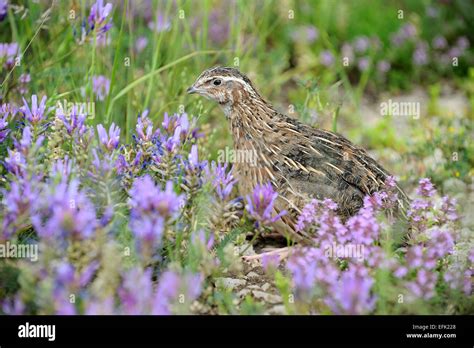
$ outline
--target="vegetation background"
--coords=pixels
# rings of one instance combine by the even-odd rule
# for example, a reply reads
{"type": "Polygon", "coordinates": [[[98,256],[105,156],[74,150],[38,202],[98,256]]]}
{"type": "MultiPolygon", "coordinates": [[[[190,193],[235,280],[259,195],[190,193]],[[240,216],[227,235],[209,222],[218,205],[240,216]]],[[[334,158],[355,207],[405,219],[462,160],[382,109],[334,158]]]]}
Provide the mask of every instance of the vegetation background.
{"type": "MultiPolygon", "coordinates": [[[[429,177],[441,195],[457,197],[460,217],[457,228],[463,235],[461,244],[466,251],[472,250],[473,206],[474,171],[473,120],[474,98],[474,3],[468,0],[416,1],[323,0],[199,1],[111,1],[110,11],[103,11],[91,20],[91,5],[105,9],[107,1],[0,1],[0,57],[1,69],[0,103],[15,108],[30,104],[32,95],[47,96],[44,121],[34,129],[34,139],[42,133],[41,129],[55,124],[54,116],[59,104],[67,108],[68,103],[93,103],[93,114],[87,117],[86,125],[91,127],[117,125],[120,129],[120,141],[127,150],[120,150],[129,163],[139,151],[135,147],[139,117],[145,113],[156,127],[166,123],[165,113],[193,116],[202,135],[189,142],[183,141],[181,156],[187,158],[192,145],[199,144],[199,160],[217,161],[219,152],[233,145],[222,111],[214,103],[186,94],[186,90],[203,70],[216,65],[233,66],[249,76],[263,96],[283,112],[318,127],[335,130],[366,149],[396,176],[412,196],[420,178],[429,177]],[[389,101],[414,103],[420,107],[420,115],[381,115],[381,104],[389,101]]],[[[271,303],[275,313],[282,311],[276,304],[283,302],[286,313],[309,313],[321,311],[317,305],[294,307],[287,301],[251,296],[251,289],[236,301],[237,284],[232,292],[216,285],[216,278],[228,285],[228,280],[253,282],[235,275],[249,272],[248,266],[230,267],[234,259],[226,259],[230,244],[241,251],[246,250],[245,231],[252,230],[252,221],[245,213],[237,227],[226,236],[216,255],[219,265],[209,266],[206,251],[199,249],[182,253],[180,244],[156,264],[149,281],[153,290],[166,268],[187,279],[183,272],[191,270],[206,279],[194,297],[200,301],[173,304],[172,313],[263,313],[271,303]]],[[[55,262],[43,264],[51,273],[40,300],[29,293],[38,281],[33,275],[38,269],[18,271],[17,261],[8,261],[2,268],[0,296],[9,312],[60,313],[55,289],[60,288],[55,262]]],[[[104,185],[108,193],[91,199],[97,208],[97,217],[105,215],[103,207],[115,203],[113,219],[104,232],[116,245],[134,247],[135,243],[127,197],[134,178],[144,175],[144,167],[136,170],[127,182],[115,183],[116,172],[96,173],[96,182],[91,183],[77,174],[84,186],[104,185]]],[[[422,313],[473,312],[463,296],[450,295],[436,297],[432,302],[403,307],[386,298],[374,309],[358,312],[383,313],[422,313]]],[[[110,289],[111,299],[127,279],[135,279],[126,271],[140,263],[137,280],[150,269],[149,264],[132,256],[123,262],[123,269],[113,271],[110,260],[100,266],[92,283],[110,289]]],[[[15,139],[21,139],[25,119],[9,120],[9,138],[0,144],[2,198],[5,204],[1,215],[6,222],[8,199],[14,179],[8,165],[15,139]]],[[[77,154],[60,131],[47,137],[45,174],[56,159],[74,159],[77,154]],[[55,142],[60,143],[65,142],[53,151],[55,142]]],[[[68,284],[66,294],[74,293],[81,299],[66,308],[72,312],[100,312],[93,304],[100,303],[104,312],[115,310],[87,290],[79,296],[68,284]]],[[[276,289],[271,295],[288,298],[291,279],[283,270],[265,275],[259,270],[261,276],[257,286],[267,283],[276,289]]],[[[37,231],[28,222],[15,233],[19,241],[38,241],[37,231]]],[[[51,257],[71,263],[78,277],[82,270],[66,250],[64,254],[51,257]]],[[[103,242],[99,253],[86,263],[107,254],[111,260],[118,260],[103,242]]],[[[201,212],[189,208],[196,221],[207,227],[201,212]]],[[[207,200],[200,196],[191,205],[196,207],[207,200]]],[[[86,152],[88,165],[93,161],[92,152],[86,152]]],[[[175,187],[177,193],[190,194],[175,187]]],[[[133,313],[122,308],[118,312],[133,313]]]]}

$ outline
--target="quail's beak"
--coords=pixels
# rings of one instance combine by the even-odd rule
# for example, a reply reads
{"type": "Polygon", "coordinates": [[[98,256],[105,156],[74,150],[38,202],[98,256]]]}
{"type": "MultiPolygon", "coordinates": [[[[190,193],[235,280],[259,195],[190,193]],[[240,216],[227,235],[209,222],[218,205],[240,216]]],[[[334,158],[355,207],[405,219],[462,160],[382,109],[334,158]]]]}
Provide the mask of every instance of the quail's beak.
{"type": "Polygon", "coordinates": [[[189,94],[193,94],[198,93],[198,89],[197,89],[193,86],[190,87],[185,91],[189,94]]]}

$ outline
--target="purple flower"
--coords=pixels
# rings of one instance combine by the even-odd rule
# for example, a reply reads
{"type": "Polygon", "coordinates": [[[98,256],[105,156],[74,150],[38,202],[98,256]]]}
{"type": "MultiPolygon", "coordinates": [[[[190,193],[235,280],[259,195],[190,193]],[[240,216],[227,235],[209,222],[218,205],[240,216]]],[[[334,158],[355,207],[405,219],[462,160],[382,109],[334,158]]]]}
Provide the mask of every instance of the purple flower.
{"type": "Polygon", "coordinates": [[[353,216],[347,221],[346,225],[349,231],[353,238],[353,242],[357,244],[369,245],[378,239],[380,231],[380,226],[374,214],[373,210],[363,207],[358,213],[357,215],[353,216]]]}
{"type": "Polygon", "coordinates": [[[382,60],[377,63],[377,71],[382,74],[384,74],[390,70],[391,66],[390,62],[389,62],[385,60],[382,60]]]}
{"type": "Polygon", "coordinates": [[[227,200],[230,196],[237,180],[233,178],[232,169],[226,172],[227,168],[227,163],[224,164],[212,162],[211,165],[206,167],[206,178],[212,185],[215,191],[218,198],[222,201],[227,200]]]}
{"type": "Polygon", "coordinates": [[[150,213],[157,214],[165,218],[173,218],[179,210],[180,206],[182,203],[182,196],[175,193],[173,189],[173,183],[170,181],[166,183],[165,191],[161,190],[147,174],[141,178],[137,178],[133,184],[130,194],[131,198],[130,203],[131,207],[143,213],[150,213]]]}
{"type": "Polygon", "coordinates": [[[88,315],[108,315],[115,314],[114,303],[114,298],[111,294],[104,299],[102,300],[93,300],[86,302],[85,314],[88,315]]]}
{"type": "Polygon", "coordinates": [[[418,299],[428,300],[435,296],[435,289],[437,278],[436,272],[426,270],[422,268],[417,273],[416,279],[414,281],[407,283],[407,287],[410,292],[412,296],[418,299]]]}
{"type": "Polygon", "coordinates": [[[79,182],[74,179],[69,183],[63,181],[56,185],[49,185],[38,201],[33,202],[31,218],[34,227],[40,237],[45,238],[50,241],[55,241],[59,238],[66,238],[70,237],[82,239],[88,239],[92,237],[95,231],[97,224],[95,209],[93,205],[83,192],[79,190],[79,182]]]}
{"type": "Polygon", "coordinates": [[[303,26],[299,27],[294,31],[293,31],[291,36],[294,41],[301,41],[310,44],[316,41],[319,37],[319,31],[315,26],[311,25],[306,25],[308,26],[303,26]]]}
{"type": "Polygon", "coordinates": [[[153,137],[159,134],[159,130],[156,130],[156,132],[153,132],[153,123],[148,117],[148,110],[146,110],[137,118],[136,132],[138,136],[139,140],[144,142],[151,141],[153,137]]]}
{"type": "Polygon", "coordinates": [[[18,294],[19,295],[15,295],[13,299],[5,299],[2,303],[2,309],[5,314],[10,315],[20,315],[25,314],[25,312],[26,306],[22,300],[20,295],[18,294]]]}
{"type": "Polygon", "coordinates": [[[137,249],[143,256],[145,260],[153,256],[155,250],[160,246],[165,227],[166,219],[174,218],[178,212],[182,202],[182,197],[173,192],[173,182],[167,182],[165,191],[163,191],[156,185],[150,176],[146,175],[135,180],[129,193],[130,197],[129,202],[131,209],[129,226],[136,239],[137,249]]]}
{"type": "Polygon", "coordinates": [[[7,116],[9,115],[5,114],[4,113],[4,117],[0,116],[0,143],[1,143],[5,140],[8,135],[10,131],[10,130],[6,128],[8,127],[7,116]]]}
{"type": "Polygon", "coordinates": [[[456,42],[456,46],[462,51],[470,47],[470,43],[467,37],[463,36],[460,36],[456,42]]]}
{"type": "Polygon", "coordinates": [[[432,197],[435,193],[436,195],[436,190],[431,182],[432,181],[428,178],[423,178],[419,180],[419,185],[416,190],[417,194],[423,197],[432,197]]]}
{"type": "Polygon", "coordinates": [[[332,258],[328,258],[322,248],[314,248],[302,247],[290,256],[286,265],[292,276],[292,282],[295,289],[296,293],[299,298],[310,296],[315,292],[322,291],[326,291],[334,284],[338,281],[340,275],[340,271],[332,258]]]}
{"type": "MultiPolygon", "coordinates": [[[[185,139],[188,135],[189,131],[191,130],[191,126],[190,122],[186,113],[180,115],[176,114],[170,117],[166,112],[164,115],[164,119],[162,123],[162,127],[164,128],[165,132],[171,135],[175,134],[176,129],[179,127],[180,130],[179,135],[180,138],[185,139]]],[[[193,118],[192,123],[194,124],[195,120],[193,118]]]]}
{"type": "Polygon", "coordinates": [[[96,45],[99,47],[104,47],[108,46],[111,42],[111,39],[110,35],[106,34],[101,34],[96,37],[96,45]]]}
{"type": "Polygon", "coordinates": [[[252,195],[248,195],[246,198],[247,202],[246,208],[252,218],[256,220],[257,226],[270,224],[276,221],[282,216],[286,214],[286,211],[284,210],[280,212],[276,215],[274,215],[274,205],[278,195],[274,190],[271,184],[269,183],[263,185],[257,185],[254,189],[252,195]]]}
{"type": "Polygon", "coordinates": [[[317,216],[316,214],[316,210],[320,203],[318,200],[314,199],[312,201],[304,206],[296,224],[296,229],[297,231],[301,231],[308,225],[316,221],[317,216]]]}
{"type": "Polygon", "coordinates": [[[174,134],[171,136],[165,137],[167,136],[163,135],[162,140],[163,143],[166,150],[171,153],[178,149],[178,145],[179,146],[181,142],[180,141],[181,128],[179,125],[175,130],[174,134]]]}
{"type": "Polygon", "coordinates": [[[70,177],[72,170],[72,162],[67,155],[66,155],[64,159],[59,159],[53,162],[52,166],[51,167],[51,177],[57,177],[60,179],[68,180],[66,179],[70,177]]]}
{"type": "Polygon", "coordinates": [[[110,80],[106,78],[106,77],[102,75],[97,75],[99,76],[93,76],[92,79],[93,84],[92,89],[98,100],[102,101],[106,98],[109,93],[110,89],[110,80]]]}
{"type": "Polygon", "coordinates": [[[430,238],[427,244],[427,258],[432,259],[440,259],[452,253],[454,249],[454,241],[452,236],[449,232],[436,229],[431,231],[430,238]]]}
{"type": "Polygon", "coordinates": [[[447,53],[447,55],[450,59],[449,60],[455,57],[459,57],[461,56],[463,52],[462,51],[459,47],[455,46],[452,46],[447,53]]]}
{"type": "Polygon", "coordinates": [[[8,190],[4,189],[0,190],[1,195],[3,199],[0,205],[2,207],[3,215],[2,228],[0,229],[4,232],[0,235],[0,240],[9,239],[16,231],[16,224],[24,219],[21,218],[29,215],[32,203],[38,200],[39,191],[38,190],[38,182],[35,180],[21,180],[19,181],[12,181],[8,190]]]}
{"type": "Polygon", "coordinates": [[[320,63],[324,66],[328,67],[334,64],[334,57],[330,51],[326,50],[325,50],[323,51],[322,51],[319,57],[320,59],[320,63]]]}
{"type": "Polygon", "coordinates": [[[6,117],[10,116],[11,120],[13,120],[19,110],[17,107],[8,103],[5,103],[0,105],[0,115],[4,115],[1,117],[6,117]]]}
{"type": "Polygon", "coordinates": [[[2,21],[6,18],[8,11],[8,0],[0,0],[0,22],[2,21]]]}
{"type": "Polygon", "coordinates": [[[158,33],[169,31],[171,28],[171,22],[161,14],[159,12],[155,18],[155,21],[149,22],[148,27],[152,30],[158,33]]]}
{"type": "Polygon", "coordinates": [[[22,74],[21,74],[18,80],[19,84],[19,93],[23,95],[27,93],[28,89],[28,84],[30,83],[31,79],[31,78],[30,74],[24,73],[22,74]]]}
{"type": "Polygon", "coordinates": [[[417,30],[415,26],[413,24],[409,23],[404,25],[396,32],[396,33],[392,35],[391,40],[392,44],[393,44],[398,47],[408,40],[413,39],[415,38],[417,34],[417,30]]]}
{"type": "Polygon", "coordinates": [[[306,35],[306,39],[308,43],[312,43],[318,39],[319,35],[319,30],[314,26],[310,25],[304,27],[304,31],[306,35]]]}
{"type": "Polygon", "coordinates": [[[211,41],[216,44],[221,45],[225,43],[229,36],[230,31],[230,27],[229,18],[225,9],[221,8],[216,8],[211,11],[208,22],[209,27],[208,31],[208,35],[211,41]]]}
{"type": "Polygon", "coordinates": [[[108,2],[105,6],[103,0],[97,0],[92,6],[90,10],[90,14],[89,15],[88,20],[91,30],[95,30],[99,36],[105,33],[111,28],[112,24],[110,22],[111,18],[110,16],[112,9],[112,4],[108,2]]]}
{"type": "Polygon", "coordinates": [[[4,62],[4,65],[7,69],[12,67],[14,63],[15,58],[19,55],[19,47],[18,43],[14,42],[12,43],[0,43],[0,62],[4,62]]]}
{"type": "Polygon", "coordinates": [[[330,307],[334,314],[348,314],[352,315],[369,313],[375,309],[376,297],[371,294],[372,287],[374,284],[374,279],[368,275],[368,271],[365,267],[352,265],[347,271],[343,271],[339,281],[331,286],[329,294],[325,301],[330,307]]]}
{"type": "Polygon", "coordinates": [[[436,49],[443,49],[447,47],[447,42],[446,38],[440,35],[438,35],[433,39],[432,44],[432,46],[436,49]]]}
{"type": "Polygon", "coordinates": [[[133,268],[124,275],[122,284],[118,290],[122,312],[121,310],[121,314],[132,315],[137,315],[150,314],[150,311],[153,298],[153,292],[152,273],[150,268],[144,271],[139,268],[133,268]]]}
{"type": "MultiPolygon", "coordinates": [[[[198,176],[198,180],[200,180],[200,174],[203,168],[205,168],[207,162],[205,161],[200,162],[198,156],[198,148],[196,144],[195,144],[193,145],[192,145],[190,153],[188,155],[188,159],[184,164],[186,172],[186,174],[191,175],[198,176]]],[[[186,181],[186,178],[183,179],[186,181]]]]}
{"type": "Polygon", "coordinates": [[[148,44],[148,40],[146,37],[142,36],[141,36],[136,40],[135,45],[135,49],[137,53],[141,53],[146,47],[148,44]]]}
{"type": "Polygon", "coordinates": [[[354,58],[354,51],[352,45],[348,43],[344,43],[341,48],[342,57],[344,58],[348,58],[349,62],[353,60],[354,58]]]}
{"type": "Polygon", "coordinates": [[[367,57],[363,57],[359,59],[358,64],[358,69],[362,72],[368,70],[370,66],[370,59],[367,57]]]}
{"type": "Polygon", "coordinates": [[[420,66],[425,65],[428,63],[428,59],[427,46],[425,42],[421,42],[419,43],[418,43],[413,54],[413,63],[416,65],[420,66]]]}
{"type": "Polygon", "coordinates": [[[120,141],[120,128],[113,123],[112,123],[109,129],[108,135],[106,129],[104,128],[102,124],[97,125],[97,129],[100,143],[101,143],[105,146],[107,150],[111,150],[117,148],[120,141]]]}
{"type": "Polygon", "coordinates": [[[66,286],[74,281],[75,275],[75,271],[74,267],[70,264],[66,262],[62,261],[59,265],[56,266],[56,277],[55,282],[57,286],[66,286]]]}
{"type": "Polygon", "coordinates": [[[423,266],[423,247],[420,245],[414,245],[407,250],[406,256],[407,264],[410,269],[415,269],[420,267],[423,266]]]}
{"type": "Polygon", "coordinates": [[[279,266],[280,262],[280,258],[278,254],[269,254],[271,255],[265,254],[262,258],[262,265],[263,269],[267,272],[271,270],[271,269],[275,269],[279,266]]]}
{"type": "Polygon", "coordinates": [[[354,42],[354,48],[357,53],[364,53],[367,51],[370,46],[370,41],[368,37],[364,36],[360,36],[356,38],[354,42]]]}
{"type": "Polygon", "coordinates": [[[7,149],[8,156],[5,158],[4,163],[6,169],[13,174],[18,177],[24,177],[25,172],[27,164],[25,158],[19,151],[15,150],[7,149]]]}
{"type": "Polygon", "coordinates": [[[457,221],[459,218],[456,207],[457,203],[457,201],[455,198],[451,198],[447,196],[443,196],[445,197],[442,197],[442,201],[440,210],[442,214],[440,218],[440,222],[443,223],[447,221],[457,221]]]}
{"type": "Polygon", "coordinates": [[[415,26],[413,24],[409,23],[402,26],[401,31],[404,35],[407,38],[411,38],[417,35],[417,30],[415,26]]]}
{"type": "Polygon", "coordinates": [[[24,105],[21,109],[25,116],[28,121],[34,124],[39,122],[44,119],[45,115],[46,107],[46,103],[47,97],[43,96],[39,105],[38,104],[38,99],[36,95],[32,95],[31,109],[24,97],[23,99],[24,105]]]}
{"type": "Polygon", "coordinates": [[[152,309],[152,314],[157,315],[168,315],[173,313],[173,305],[179,303],[185,303],[189,305],[193,301],[200,295],[203,281],[203,276],[200,274],[186,273],[180,276],[177,272],[167,271],[161,275],[156,292],[152,309]]]}
{"type": "Polygon", "coordinates": [[[61,108],[56,108],[56,115],[63,123],[69,135],[73,134],[77,130],[78,135],[83,135],[87,128],[84,123],[88,114],[81,108],[74,104],[69,115],[61,108]]]}
{"type": "Polygon", "coordinates": [[[94,167],[95,171],[90,172],[91,175],[105,176],[115,167],[114,154],[105,152],[99,151],[98,152],[96,148],[92,148],[92,154],[93,158],[92,163],[94,167]]]}
{"type": "Polygon", "coordinates": [[[394,276],[398,278],[402,278],[406,276],[408,272],[408,269],[406,267],[402,266],[398,267],[397,268],[394,272],[394,276]]]}
{"type": "Polygon", "coordinates": [[[134,159],[130,161],[131,163],[128,162],[122,154],[119,154],[116,162],[115,163],[115,169],[116,167],[118,173],[121,174],[125,174],[130,170],[138,168],[141,165],[142,161],[142,152],[138,151],[135,155],[134,159]]]}

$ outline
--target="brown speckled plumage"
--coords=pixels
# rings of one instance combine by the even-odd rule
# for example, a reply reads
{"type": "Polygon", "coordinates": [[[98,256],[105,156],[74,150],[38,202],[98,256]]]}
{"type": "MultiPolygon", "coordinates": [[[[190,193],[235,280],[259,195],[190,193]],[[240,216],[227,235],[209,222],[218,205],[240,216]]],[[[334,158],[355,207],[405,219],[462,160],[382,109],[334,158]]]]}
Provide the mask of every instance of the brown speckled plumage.
{"type": "MultiPolygon", "coordinates": [[[[354,145],[342,136],[326,130],[314,128],[278,112],[260,96],[249,79],[236,69],[218,67],[204,71],[187,93],[197,93],[218,102],[228,119],[234,142],[234,151],[245,151],[255,157],[256,161],[252,163],[241,161],[235,164],[235,171],[239,181],[239,190],[241,195],[247,195],[252,191],[256,184],[270,181],[279,195],[276,207],[277,212],[284,209],[290,212],[274,227],[279,231],[290,236],[296,241],[310,237],[295,233],[295,222],[301,208],[313,198],[321,199],[330,198],[338,204],[338,214],[344,218],[354,215],[362,206],[364,196],[376,192],[382,188],[389,173],[362,149],[354,145]]],[[[407,197],[399,187],[399,205],[402,211],[406,208],[407,197]]]]}

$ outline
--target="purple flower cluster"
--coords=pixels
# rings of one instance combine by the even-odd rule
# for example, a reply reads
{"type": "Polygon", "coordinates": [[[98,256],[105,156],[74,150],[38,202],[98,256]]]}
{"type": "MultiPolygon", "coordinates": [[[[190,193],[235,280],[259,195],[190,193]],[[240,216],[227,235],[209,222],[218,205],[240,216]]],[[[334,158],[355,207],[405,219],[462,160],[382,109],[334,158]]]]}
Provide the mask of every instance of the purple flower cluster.
{"type": "Polygon", "coordinates": [[[210,23],[208,33],[210,40],[214,43],[220,45],[224,44],[229,37],[231,26],[230,28],[228,17],[225,15],[225,11],[221,9],[216,9],[211,12],[210,17],[210,23]]]}
{"type": "Polygon", "coordinates": [[[138,141],[143,142],[147,142],[152,141],[154,137],[159,136],[160,132],[158,128],[154,133],[153,128],[153,123],[148,117],[148,115],[149,111],[147,110],[144,112],[139,116],[138,116],[136,128],[137,137],[138,141]]]}
{"type": "Polygon", "coordinates": [[[418,66],[420,66],[428,64],[429,60],[428,53],[428,45],[424,42],[419,42],[416,46],[415,50],[413,54],[413,63],[418,66]]]}
{"type": "MultiPolygon", "coordinates": [[[[427,199],[433,199],[436,190],[429,179],[421,179],[417,191],[423,197],[412,202],[410,226],[421,234],[399,259],[389,257],[379,245],[381,226],[377,218],[378,213],[386,211],[392,208],[397,199],[395,180],[390,176],[386,183],[386,190],[364,198],[364,205],[356,215],[350,218],[343,225],[336,215],[337,207],[331,200],[320,201],[314,200],[304,207],[297,223],[297,230],[313,235],[315,247],[301,248],[290,257],[287,266],[291,273],[294,286],[299,299],[309,300],[316,295],[323,298],[325,303],[334,314],[355,314],[370,313],[375,309],[376,301],[373,291],[375,270],[382,269],[389,270],[405,286],[410,301],[417,299],[429,300],[435,296],[438,279],[437,270],[446,266],[448,260],[453,253],[456,242],[452,231],[446,223],[454,222],[458,218],[454,201],[446,197],[442,199],[440,213],[433,213],[435,204],[427,199]],[[336,246],[360,246],[361,258],[356,258],[352,255],[341,257],[333,253],[336,246]],[[434,227],[427,229],[425,225],[420,229],[419,221],[428,219],[429,214],[442,217],[433,220],[434,227]],[[345,267],[341,267],[341,259],[346,259],[345,267]]],[[[469,269],[464,271],[448,271],[444,277],[455,281],[455,287],[471,290],[466,284],[465,274],[470,274],[469,269]]]]}
{"type": "Polygon", "coordinates": [[[73,135],[77,133],[79,137],[85,133],[87,129],[85,122],[87,117],[87,113],[81,108],[76,105],[74,105],[69,115],[61,108],[56,108],[56,117],[61,120],[66,129],[66,130],[69,135],[73,135]]]}
{"type": "Polygon", "coordinates": [[[16,231],[20,228],[22,223],[30,214],[30,208],[34,202],[38,201],[39,191],[36,180],[22,180],[20,181],[12,181],[8,190],[4,189],[1,190],[1,196],[4,198],[0,205],[2,207],[3,213],[2,229],[3,233],[0,236],[0,240],[6,240],[12,237],[16,231]]]}
{"type": "Polygon", "coordinates": [[[169,31],[171,28],[171,22],[160,13],[157,13],[157,14],[154,21],[149,22],[148,25],[149,29],[154,31],[158,33],[169,31]]]}
{"type": "Polygon", "coordinates": [[[20,52],[18,43],[14,42],[12,43],[0,43],[0,64],[4,64],[2,65],[7,69],[9,69],[14,66],[15,60],[18,56],[20,52]]]}
{"type": "Polygon", "coordinates": [[[398,47],[402,45],[406,42],[410,40],[416,39],[417,35],[417,31],[416,27],[412,24],[411,23],[407,23],[401,27],[400,28],[397,32],[392,35],[391,40],[392,44],[398,47]]]}
{"type": "Polygon", "coordinates": [[[429,225],[430,221],[430,216],[433,215],[432,211],[434,204],[432,197],[436,194],[436,190],[431,182],[430,178],[422,178],[419,182],[419,186],[417,187],[416,192],[420,197],[414,199],[411,203],[410,208],[407,215],[409,217],[413,227],[420,233],[424,232],[429,225]]]}
{"type": "Polygon", "coordinates": [[[47,187],[38,200],[33,203],[31,215],[31,220],[35,229],[40,237],[50,241],[64,240],[69,238],[76,239],[88,239],[94,236],[97,225],[97,220],[94,206],[86,195],[79,188],[79,182],[73,178],[69,183],[64,180],[56,185],[52,184],[47,187]]]}
{"type": "Polygon", "coordinates": [[[100,143],[104,146],[107,151],[112,151],[112,150],[117,148],[120,141],[120,128],[113,123],[112,123],[109,129],[109,130],[108,134],[106,130],[101,123],[97,127],[98,134],[100,143]]]}
{"type": "Polygon", "coordinates": [[[98,38],[104,34],[109,31],[112,26],[111,20],[112,4],[107,2],[104,6],[104,0],[98,0],[91,6],[90,13],[88,19],[89,26],[91,31],[96,31],[98,38]]]}
{"type": "Polygon", "coordinates": [[[270,224],[276,221],[286,214],[285,210],[276,213],[275,201],[278,197],[278,193],[273,189],[272,184],[268,183],[264,185],[257,185],[254,189],[252,194],[247,196],[246,199],[247,204],[246,208],[251,218],[255,220],[257,228],[258,227],[270,224]]]}
{"type": "Polygon", "coordinates": [[[325,50],[321,52],[319,58],[321,64],[326,67],[329,67],[333,65],[335,61],[334,55],[328,50],[325,50]]]}
{"type": "Polygon", "coordinates": [[[110,80],[104,76],[103,75],[99,75],[97,76],[93,76],[92,79],[92,86],[93,92],[96,96],[97,100],[104,101],[108,95],[110,90],[110,80]]]}
{"type": "Polygon", "coordinates": [[[47,112],[46,107],[46,103],[47,97],[43,96],[39,105],[38,104],[38,99],[36,95],[32,95],[31,101],[31,107],[29,106],[27,101],[23,98],[24,105],[21,109],[21,111],[25,116],[28,121],[33,124],[36,124],[44,120],[47,112]]]}
{"type": "Polygon", "coordinates": [[[329,289],[330,296],[327,297],[325,301],[328,305],[334,314],[360,314],[369,313],[374,310],[376,302],[376,298],[372,290],[375,281],[370,275],[368,269],[361,265],[352,265],[349,269],[341,274],[340,279],[336,282],[332,283],[329,289]]]}
{"type": "Polygon", "coordinates": [[[28,91],[28,85],[31,81],[31,77],[30,74],[24,73],[19,76],[18,81],[19,85],[18,90],[21,95],[23,95],[27,93],[28,91]]]}
{"type": "Polygon", "coordinates": [[[114,297],[108,297],[102,300],[92,301],[87,304],[86,313],[90,315],[105,314],[111,313],[125,315],[159,315],[182,314],[189,312],[184,306],[189,306],[201,293],[203,280],[202,275],[188,272],[179,273],[171,271],[166,271],[160,276],[156,289],[152,281],[152,274],[151,269],[143,270],[139,268],[132,268],[123,275],[123,279],[118,290],[118,305],[115,305],[114,297]]]}
{"type": "Polygon", "coordinates": [[[6,18],[8,11],[8,0],[0,0],[0,22],[2,21],[6,18]]]}
{"type": "Polygon", "coordinates": [[[137,53],[138,54],[142,53],[142,51],[146,48],[148,44],[148,39],[144,36],[140,36],[142,37],[138,37],[135,43],[135,49],[137,53]]]}
{"type": "Polygon", "coordinates": [[[306,25],[308,26],[301,26],[296,28],[291,34],[293,41],[300,42],[307,44],[311,44],[317,40],[318,40],[319,36],[319,31],[316,27],[311,25],[306,25]]]}
{"type": "Polygon", "coordinates": [[[14,139],[14,149],[8,148],[7,151],[8,155],[5,159],[4,164],[7,170],[18,178],[26,179],[27,169],[27,158],[29,155],[40,147],[44,139],[44,136],[39,136],[33,144],[33,137],[30,126],[23,127],[22,137],[20,140],[14,139]]]}
{"type": "Polygon", "coordinates": [[[175,218],[179,211],[182,201],[182,196],[176,194],[173,190],[173,186],[172,182],[167,182],[164,192],[154,182],[150,176],[146,175],[135,180],[130,191],[130,198],[129,202],[131,209],[129,226],[136,239],[139,254],[144,255],[145,259],[153,256],[156,249],[160,246],[165,229],[165,225],[168,220],[175,218]]]}
{"type": "Polygon", "coordinates": [[[3,116],[0,116],[0,143],[2,143],[7,137],[10,131],[7,127],[8,127],[8,114],[4,113],[3,116]]]}
{"type": "Polygon", "coordinates": [[[210,165],[206,167],[206,178],[208,182],[210,182],[217,196],[220,201],[226,201],[230,196],[237,180],[233,178],[232,169],[227,172],[227,164],[217,163],[213,161],[210,165]]]}

